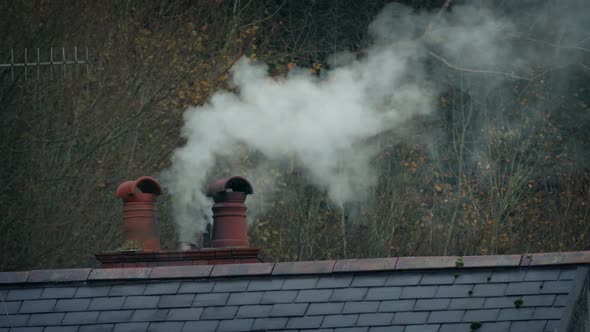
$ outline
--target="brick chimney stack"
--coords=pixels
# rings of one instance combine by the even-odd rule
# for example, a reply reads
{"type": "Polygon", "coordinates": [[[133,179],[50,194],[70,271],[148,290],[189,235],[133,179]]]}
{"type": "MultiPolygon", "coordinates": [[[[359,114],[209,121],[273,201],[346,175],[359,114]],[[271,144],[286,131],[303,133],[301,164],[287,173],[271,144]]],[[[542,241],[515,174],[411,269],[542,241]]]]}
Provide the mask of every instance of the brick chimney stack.
{"type": "Polygon", "coordinates": [[[273,259],[261,253],[260,249],[249,247],[247,228],[245,200],[247,196],[253,193],[252,185],[245,178],[238,176],[234,176],[217,180],[210,185],[206,194],[214,199],[213,212],[213,225],[211,247],[207,248],[185,247],[175,250],[161,250],[156,219],[156,198],[163,193],[162,189],[158,181],[150,177],[145,176],[133,181],[127,181],[120,185],[115,195],[124,201],[124,231],[126,241],[135,241],[139,243],[139,248],[125,248],[114,251],[97,253],[96,257],[104,268],[169,266],[206,265],[267,262],[273,259]]]}

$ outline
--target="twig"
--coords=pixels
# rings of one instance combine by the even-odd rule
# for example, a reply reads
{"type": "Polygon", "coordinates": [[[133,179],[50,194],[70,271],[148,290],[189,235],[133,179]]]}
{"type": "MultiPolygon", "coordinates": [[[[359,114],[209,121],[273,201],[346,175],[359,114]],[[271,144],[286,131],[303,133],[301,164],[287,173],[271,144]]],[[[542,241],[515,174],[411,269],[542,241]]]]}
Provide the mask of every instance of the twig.
{"type": "Polygon", "coordinates": [[[427,53],[440,61],[449,67],[456,70],[467,72],[482,74],[492,74],[505,76],[521,80],[531,81],[531,79],[524,77],[505,72],[496,71],[492,70],[485,70],[469,68],[460,67],[453,64],[444,58],[430,51],[427,53]]]}
{"type": "Polygon", "coordinates": [[[275,12],[266,17],[250,23],[240,26],[239,29],[242,29],[256,24],[261,23],[270,19],[276,15],[282,8],[287,2],[288,1],[284,1],[275,12]]]}
{"type": "Polygon", "coordinates": [[[452,0],[446,0],[443,5],[440,9],[435,17],[430,21],[425,30],[423,34],[423,37],[427,35],[430,32],[435,21],[437,21],[443,13],[444,12],[447,10],[450,5],[452,0]]]}

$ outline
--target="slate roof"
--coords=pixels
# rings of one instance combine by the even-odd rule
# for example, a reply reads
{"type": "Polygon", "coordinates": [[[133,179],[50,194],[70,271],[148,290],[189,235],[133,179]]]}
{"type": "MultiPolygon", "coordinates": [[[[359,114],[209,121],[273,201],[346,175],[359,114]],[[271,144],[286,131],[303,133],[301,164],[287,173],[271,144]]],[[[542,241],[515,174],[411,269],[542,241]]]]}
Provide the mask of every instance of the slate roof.
{"type": "Polygon", "coordinates": [[[0,292],[4,301],[0,305],[0,332],[17,331],[166,331],[370,331],[418,332],[493,331],[558,331],[563,320],[571,316],[583,285],[586,289],[590,252],[579,253],[542,255],[537,258],[517,255],[501,256],[464,257],[459,264],[458,257],[428,257],[288,263],[273,263],[139,268],[48,270],[24,272],[0,272],[0,292]]]}

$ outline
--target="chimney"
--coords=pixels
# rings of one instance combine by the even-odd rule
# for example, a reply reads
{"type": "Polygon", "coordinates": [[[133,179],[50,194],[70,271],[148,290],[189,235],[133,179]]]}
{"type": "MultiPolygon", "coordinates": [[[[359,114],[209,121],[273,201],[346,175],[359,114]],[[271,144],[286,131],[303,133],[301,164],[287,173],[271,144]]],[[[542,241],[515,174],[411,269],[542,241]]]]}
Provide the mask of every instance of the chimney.
{"type": "Polygon", "coordinates": [[[143,176],[134,181],[126,181],[119,186],[116,192],[116,196],[122,199],[124,203],[124,237],[127,242],[134,241],[140,244],[143,251],[160,251],[160,243],[158,227],[156,219],[156,197],[162,194],[162,188],[158,181],[153,178],[147,176],[143,176]]]}
{"type": "Polygon", "coordinates": [[[207,265],[266,262],[273,261],[271,257],[264,254],[257,248],[251,248],[248,241],[245,200],[248,195],[253,193],[252,185],[245,178],[238,176],[234,176],[217,180],[210,185],[206,194],[214,199],[213,212],[213,225],[211,247],[205,248],[198,248],[188,245],[181,246],[176,250],[161,250],[156,219],[156,197],[162,194],[162,189],[158,181],[150,177],[145,176],[133,181],[127,181],[120,185],[115,195],[124,200],[124,231],[126,241],[135,241],[139,243],[141,248],[125,248],[115,251],[97,253],[96,256],[103,268],[167,266],[192,265],[207,265]]]}
{"type": "Polygon", "coordinates": [[[215,180],[207,189],[207,196],[212,197],[214,201],[213,209],[213,228],[211,246],[216,248],[223,247],[249,247],[247,231],[246,208],[245,202],[247,195],[253,194],[253,189],[249,181],[239,175],[215,180]]]}

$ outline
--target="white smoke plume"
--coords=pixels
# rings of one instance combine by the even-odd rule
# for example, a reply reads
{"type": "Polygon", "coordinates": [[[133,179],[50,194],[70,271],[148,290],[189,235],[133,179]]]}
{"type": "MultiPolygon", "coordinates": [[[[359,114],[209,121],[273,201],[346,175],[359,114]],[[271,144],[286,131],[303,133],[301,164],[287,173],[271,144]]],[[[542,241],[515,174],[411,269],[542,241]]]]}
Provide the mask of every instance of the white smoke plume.
{"type": "MultiPolygon", "coordinates": [[[[527,61],[526,57],[517,57],[504,43],[505,37],[516,32],[512,23],[507,17],[496,17],[489,9],[456,6],[452,12],[439,17],[434,14],[413,14],[410,9],[399,5],[387,6],[368,28],[373,41],[362,57],[344,53],[332,56],[332,68],[319,78],[306,69],[292,71],[286,78],[279,79],[270,77],[264,64],[242,59],[231,69],[231,80],[236,92],[222,91],[215,93],[205,105],[188,109],[185,113],[185,123],[182,133],[188,143],[174,152],[172,167],[163,176],[172,198],[179,240],[192,241],[196,232],[202,230],[209,219],[211,202],[203,194],[210,172],[218,159],[232,156],[241,145],[260,153],[270,162],[279,162],[292,158],[305,170],[310,182],[327,192],[332,201],[341,206],[346,203],[365,199],[376,182],[376,174],[369,163],[378,151],[370,139],[380,134],[404,129],[407,121],[415,116],[433,112],[437,91],[430,77],[432,64],[446,67],[453,65],[494,70],[513,70],[503,64],[527,61]],[[434,47],[448,63],[443,63],[428,51],[434,47]],[[434,27],[425,37],[425,29],[430,22],[434,27]]],[[[244,170],[236,169],[234,173],[243,174],[244,170]]]]}

